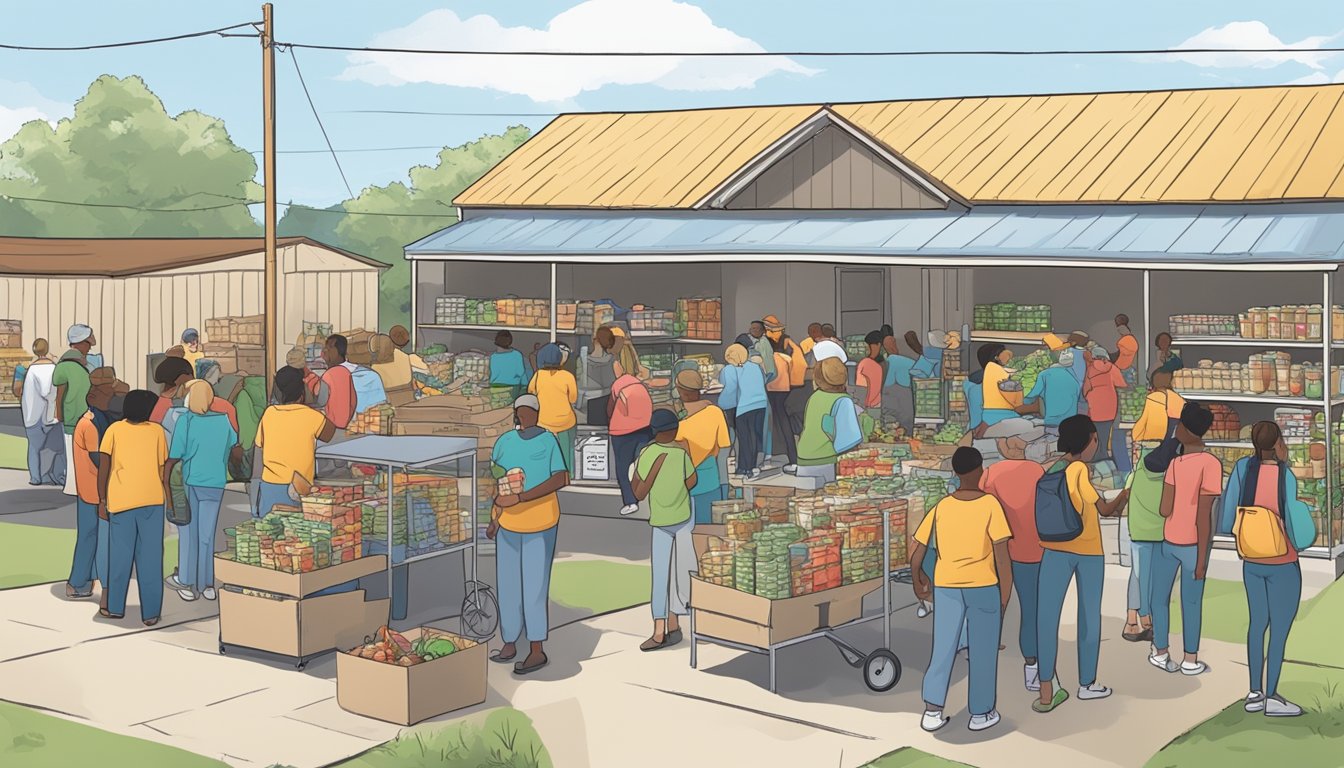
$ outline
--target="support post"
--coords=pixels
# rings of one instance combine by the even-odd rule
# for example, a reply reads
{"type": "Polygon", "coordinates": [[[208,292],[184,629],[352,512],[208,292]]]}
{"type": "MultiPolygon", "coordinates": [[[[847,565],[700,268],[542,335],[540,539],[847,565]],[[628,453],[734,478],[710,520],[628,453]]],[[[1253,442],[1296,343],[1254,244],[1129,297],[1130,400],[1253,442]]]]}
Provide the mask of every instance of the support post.
{"type": "Polygon", "coordinates": [[[274,38],[271,2],[262,5],[263,17],[261,40],[262,51],[263,137],[264,215],[264,297],[265,373],[268,384],[273,381],[276,370],[278,347],[278,320],[277,215],[275,101],[274,38]]]}
{"type": "Polygon", "coordinates": [[[555,262],[549,264],[550,274],[550,341],[554,344],[557,340],[557,322],[558,318],[557,295],[557,266],[555,262]]]}
{"type": "Polygon", "coordinates": [[[1333,400],[1335,388],[1331,373],[1333,343],[1333,310],[1332,271],[1323,271],[1322,276],[1322,326],[1321,330],[1323,361],[1323,411],[1325,423],[1325,461],[1326,471],[1324,501],[1326,508],[1324,519],[1326,530],[1326,549],[1332,560],[1338,542],[1334,540],[1333,523],[1341,510],[1334,504],[1335,464],[1335,431],[1333,421],[1333,400]]]}
{"type": "Polygon", "coordinates": [[[1151,271],[1144,269],[1143,274],[1143,305],[1142,330],[1143,336],[1139,339],[1143,352],[1143,373],[1145,378],[1151,367],[1151,298],[1151,271]]]}

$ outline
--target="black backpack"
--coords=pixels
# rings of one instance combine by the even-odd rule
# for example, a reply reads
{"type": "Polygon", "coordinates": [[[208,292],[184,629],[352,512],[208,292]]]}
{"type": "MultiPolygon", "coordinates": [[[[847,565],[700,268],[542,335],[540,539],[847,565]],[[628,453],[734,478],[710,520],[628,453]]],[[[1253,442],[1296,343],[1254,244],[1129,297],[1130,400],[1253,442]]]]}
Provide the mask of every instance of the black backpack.
{"type": "Polygon", "coordinates": [[[1038,537],[1043,542],[1067,542],[1078,538],[1083,530],[1083,520],[1070,495],[1067,482],[1067,463],[1061,462],[1045,473],[1036,486],[1035,518],[1038,537]]]}

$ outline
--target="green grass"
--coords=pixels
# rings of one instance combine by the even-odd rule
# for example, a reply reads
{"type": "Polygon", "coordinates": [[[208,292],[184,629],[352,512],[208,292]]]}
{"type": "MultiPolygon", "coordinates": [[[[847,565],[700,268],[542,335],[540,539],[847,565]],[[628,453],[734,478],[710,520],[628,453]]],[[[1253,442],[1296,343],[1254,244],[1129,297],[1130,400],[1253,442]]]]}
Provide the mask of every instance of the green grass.
{"type": "Polygon", "coordinates": [[[509,708],[499,708],[447,725],[423,726],[404,732],[395,739],[359,756],[336,764],[335,768],[551,768],[552,761],[528,717],[520,711],[509,708]]]}
{"type": "Polygon", "coordinates": [[[966,764],[947,760],[921,751],[912,747],[906,747],[885,755],[867,764],[862,768],[969,768],[966,764]]]}
{"type": "Polygon", "coordinates": [[[110,733],[11,703],[0,701],[0,764],[8,768],[68,768],[82,766],[136,766],[140,768],[224,768],[224,763],[175,748],[139,739],[110,733]]]}
{"type": "MultiPolygon", "coordinates": [[[[1344,591],[1328,589],[1302,603],[1290,639],[1289,658],[1344,666],[1344,653],[1334,650],[1339,646],[1334,635],[1315,630],[1314,623],[1335,621],[1344,613],[1344,591]],[[1315,657],[1322,653],[1334,653],[1334,661],[1315,657]],[[1309,616],[1317,617],[1313,624],[1306,622],[1309,616]],[[1294,648],[1298,643],[1300,650],[1294,648]]],[[[1201,631],[1201,637],[1227,642],[1245,644],[1249,618],[1244,585],[1241,581],[1209,579],[1206,584],[1203,605],[1201,631]]],[[[1171,613],[1171,632],[1173,637],[1179,634],[1182,626],[1179,602],[1179,586],[1173,590],[1171,613]]]]}
{"type": "Polygon", "coordinates": [[[650,600],[650,578],[648,566],[597,560],[568,560],[554,563],[551,579],[551,599],[559,604],[597,614],[642,604],[650,600]]]}
{"type": "Polygon", "coordinates": [[[0,434],[0,468],[20,470],[27,470],[27,449],[26,438],[9,434],[0,434]]]}
{"type": "MultiPolygon", "coordinates": [[[[69,577],[75,539],[74,530],[14,523],[0,523],[0,589],[61,581],[69,577]]],[[[177,566],[177,549],[175,536],[165,540],[164,559],[165,576],[177,566]]],[[[68,513],[73,516],[74,512],[72,508],[68,513]]]]}

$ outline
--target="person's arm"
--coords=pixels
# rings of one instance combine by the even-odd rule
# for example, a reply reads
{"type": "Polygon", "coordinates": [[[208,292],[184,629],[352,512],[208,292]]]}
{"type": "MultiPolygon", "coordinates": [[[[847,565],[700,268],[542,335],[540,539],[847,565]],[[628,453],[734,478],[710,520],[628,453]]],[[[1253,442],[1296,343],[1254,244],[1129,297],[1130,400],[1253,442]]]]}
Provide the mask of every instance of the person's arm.
{"type": "Polygon", "coordinates": [[[313,402],[316,407],[320,409],[325,410],[330,399],[331,395],[331,389],[325,380],[319,379],[316,393],[313,402]]]}
{"type": "Polygon", "coordinates": [[[1206,576],[1212,542],[1214,524],[1213,518],[1216,496],[1208,495],[1201,493],[1198,502],[1196,521],[1196,528],[1198,545],[1194,579],[1203,581],[1206,576]]]}
{"type": "Polygon", "coordinates": [[[1163,518],[1170,518],[1174,511],[1174,487],[1170,481],[1170,472],[1168,472],[1167,478],[1164,482],[1160,506],[1160,513],[1163,518]]]}
{"type": "Polygon", "coordinates": [[[996,569],[1000,591],[1001,608],[1005,610],[1011,599],[1013,588],[1013,577],[1007,539],[997,542],[993,545],[996,569]]]}
{"type": "Polygon", "coordinates": [[[67,385],[63,383],[56,386],[55,411],[55,417],[57,422],[64,423],[63,407],[67,385]]]}
{"type": "Polygon", "coordinates": [[[1129,489],[1125,488],[1110,501],[1100,498],[1097,503],[1098,511],[1102,517],[1119,517],[1129,497],[1129,489]]]}
{"type": "Polygon", "coordinates": [[[651,467],[647,477],[641,477],[640,473],[637,466],[632,490],[635,496],[638,501],[644,501],[648,496],[659,473],[667,458],[667,454],[663,454],[658,457],[651,467]]]}
{"type": "Polygon", "coordinates": [[[697,483],[698,479],[696,467],[691,461],[688,449],[684,449],[685,454],[683,457],[683,472],[685,476],[685,486],[689,492],[697,483]]]}
{"type": "Polygon", "coordinates": [[[922,568],[922,563],[926,555],[926,546],[921,543],[916,543],[910,558],[912,581],[915,594],[918,599],[927,602],[932,601],[932,586],[922,568]]]}
{"type": "Polygon", "coordinates": [[[98,493],[99,497],[98,512],[98,517],[105,521],[109,519],[109,514],[107,506],[108,488],[110,480],[110,471],[111,455],[101,451],[97,454],[99,459],[97,463],[98,469],[98,493]]]}
{"type": "MultiPolygon", "coordinates": [[[[328,419],[324,417],[322,428],[318,435],[318,440],[324,443],[330,442],[333,438],[337,429],[334,423],[328,419]]],[[[260,443],[257,444],[260,448],[260,443]]]]}

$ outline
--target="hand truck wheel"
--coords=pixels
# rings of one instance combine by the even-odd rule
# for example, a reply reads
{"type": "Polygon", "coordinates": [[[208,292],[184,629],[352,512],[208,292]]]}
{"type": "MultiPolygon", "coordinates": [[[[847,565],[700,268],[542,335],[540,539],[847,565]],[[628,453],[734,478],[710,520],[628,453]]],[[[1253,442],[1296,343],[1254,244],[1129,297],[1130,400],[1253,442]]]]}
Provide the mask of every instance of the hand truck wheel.
{"type": "Polygon", "coordinates": [[[873,692],[885,692],[890,690],[900,681],[902,669],[901,664],[897,656],[889,650],[881,648],[872,652],[865,660],[863,666],[863,676],[866,684],[873,692]]]}

